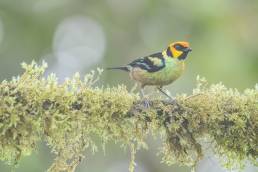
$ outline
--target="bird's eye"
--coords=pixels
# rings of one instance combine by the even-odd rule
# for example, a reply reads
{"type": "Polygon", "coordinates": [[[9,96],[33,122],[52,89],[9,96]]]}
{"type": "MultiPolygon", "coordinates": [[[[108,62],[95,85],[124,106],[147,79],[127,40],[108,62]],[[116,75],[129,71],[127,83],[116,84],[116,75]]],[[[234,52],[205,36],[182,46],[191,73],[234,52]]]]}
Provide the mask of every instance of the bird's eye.
{"type": "Polygon", "coordinates": [[[184,47],[178,44],[177,44],[174,46],[176,50],[182,51],[184,48],[184,47]]]}

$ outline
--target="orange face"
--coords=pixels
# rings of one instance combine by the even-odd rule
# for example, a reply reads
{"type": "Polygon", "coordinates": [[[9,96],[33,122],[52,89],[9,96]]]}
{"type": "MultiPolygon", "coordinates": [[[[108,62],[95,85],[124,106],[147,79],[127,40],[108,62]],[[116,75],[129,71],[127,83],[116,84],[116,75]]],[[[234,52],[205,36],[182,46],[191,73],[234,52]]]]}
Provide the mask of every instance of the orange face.
{"type": "Polygon", "coordinates": [[[172,57],[177,58],[179,58],[183,56],[187,56],[187,54],[191,51],[192,51],[188,42],[180,41],[172,43],[169,46],[169,50],[171,51],[172,55],[172,57]]]}

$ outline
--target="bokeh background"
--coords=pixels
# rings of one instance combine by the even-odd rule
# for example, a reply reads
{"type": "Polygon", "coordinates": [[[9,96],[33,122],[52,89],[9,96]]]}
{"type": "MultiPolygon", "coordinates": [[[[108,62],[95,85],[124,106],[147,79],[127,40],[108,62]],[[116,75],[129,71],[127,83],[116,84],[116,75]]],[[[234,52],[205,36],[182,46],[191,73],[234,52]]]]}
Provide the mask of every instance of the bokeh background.
{"type": "MultiPolygon", "coordinates": [[[[167,88],[173,95],[179,93],[190,93],[195,84],[195,79],[198,74],[207,78],[210,83],[223,82],[226,86],[243,90],[254,86],[258,81],[258,1],[232,0],[197,0],[193,1],[179,0],[55,0],[0,0],[0,80],[9,79],[13,76],[21,74],[22,70],[20,66],[21,61],[29,63],[34,60],[40,63],[44,59],[49,65],[47,73],[56,72],[61,81],[77,72],[84,74],[97,67],[103,68],[127,63],[136,58],[162,50],[172,41],[185,40],[190,42],[193,50],[187,61],[187,69],[183,77],[167,88]]],[[[93,156],[86,152],[86,158],[77,169],[78,172],[117,172],[128,171],[129,155],[117,146],[111,143],[107,147],[106,155],[101,151],[93,156]]],[[[149,139],[150,147],[148,151],[140,151],[137,155],[137,172],[189,172],[190,168],[174,166],[170,167],[160,163],[160,158],[156,155],[160,142],[156,140],[149,139]]],[[[16,172],[27,172],[46,171],[54,157],[44,143],[39,143],[38,150],[31,156],[23,158],[16,172]]],[[[101,76],[101,83],[105,85],[116,85],[120,83],[126,84],[130,90],[133,86],[133,82],[129,80],[126,73],[108,71],[101,76]]],[[[207,151],[205,159],[198,164],[197,172],[225,172],[211,152],[207,151]]],[[[0,172],[6,172],[12,169],[0,161],[0,172]]],[[[244,172],[253,172],[258,171],[254,166],[247,165],[244,172]]]]}

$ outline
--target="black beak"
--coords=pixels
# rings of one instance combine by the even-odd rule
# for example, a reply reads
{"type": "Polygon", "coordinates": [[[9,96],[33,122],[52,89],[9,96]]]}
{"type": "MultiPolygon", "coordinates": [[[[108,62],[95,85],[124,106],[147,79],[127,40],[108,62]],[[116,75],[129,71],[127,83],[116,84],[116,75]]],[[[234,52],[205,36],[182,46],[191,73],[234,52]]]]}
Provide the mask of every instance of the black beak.
{"type": "Polygon", "coordinates": [[[185,49],[185,52],[191,52],[193,50],[189,47],[185,49]]]}

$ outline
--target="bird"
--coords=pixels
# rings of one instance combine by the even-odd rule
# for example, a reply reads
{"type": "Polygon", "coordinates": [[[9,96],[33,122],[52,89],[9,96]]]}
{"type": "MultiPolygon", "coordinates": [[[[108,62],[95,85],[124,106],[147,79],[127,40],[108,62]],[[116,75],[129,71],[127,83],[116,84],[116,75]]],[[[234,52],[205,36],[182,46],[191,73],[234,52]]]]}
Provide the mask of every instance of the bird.
{"type": "MultiPolygon", "coordinates": [[[[120,70],[124,71],[129,72],[130,78],[136,81],[140,86],[140,94],[143,99],[145,95],[144,90],[145,86],[155,86],[162,93],[171,100],[175,100],[171,97],[161,88],[172,83],[182,75],[185,69],[185,61],[188,55],[192,50],[190,46],[189,42],[183,41],[176,41],[178,42],[173,42],[168,45],[164,50],[150,55],[138,58],[127,65],[116,67],[106,68],[109,70],[120,70]]],[[[144,102],[145,106],[149,108],[149,102],[145,98],[144,102]]]]}

